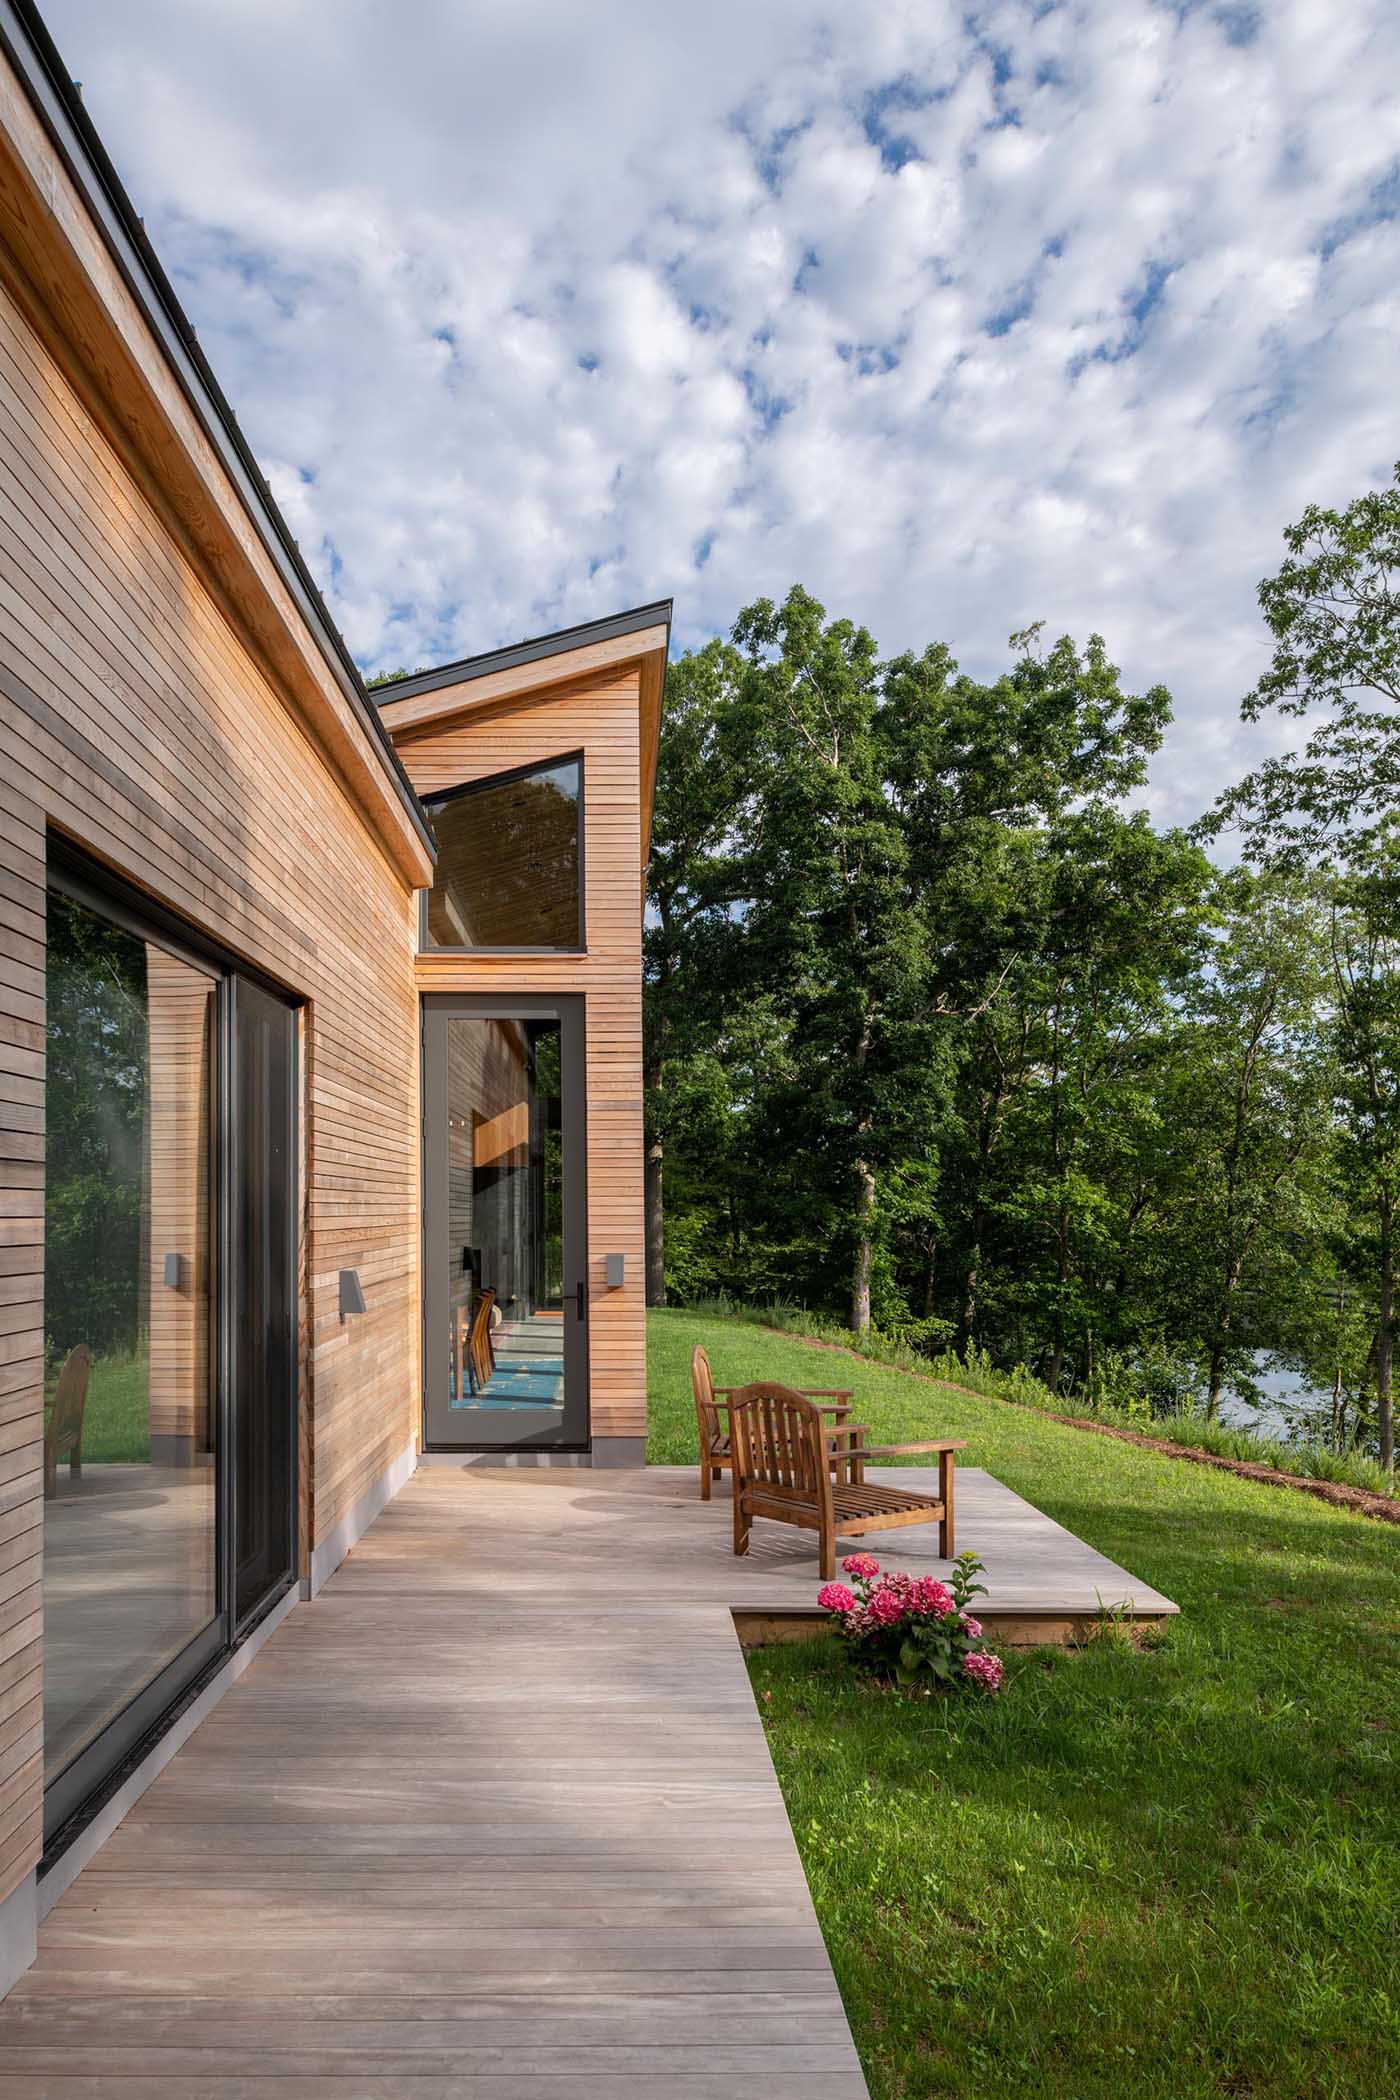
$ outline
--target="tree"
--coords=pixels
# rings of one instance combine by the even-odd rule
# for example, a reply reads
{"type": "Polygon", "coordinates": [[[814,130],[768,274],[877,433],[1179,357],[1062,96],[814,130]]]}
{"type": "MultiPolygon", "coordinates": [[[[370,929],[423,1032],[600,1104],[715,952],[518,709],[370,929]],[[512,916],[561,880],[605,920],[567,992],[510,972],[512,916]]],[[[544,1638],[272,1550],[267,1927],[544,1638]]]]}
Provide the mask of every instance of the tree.
{"type": "Polygon", "coordinates": [[[1391,1469],[1395,1455],[1393,1385],[1395,1345],[1397,1275],[1397,1207],[1400,1203],[1400,856],[1387,846],[1333,887],[1328,943],[1336,1005],[1333,1032],[1339,1075],[1338,1095],[1342,1121],[1339,1162],[1355,1227],[1350,1266],[1374,1308],[1374,1337],[1371,1350],[1380,1461],[1391,1469]]]}
{"type": "Polygon", "coordinates": [[[733,947],[734,868],[729,840],[743,783],[721,725],[733,702],[744,661],[730,645],[718,639],[671,665],[661,732],[648,875],[648,910],[643,942],[644,974],[645,1230],[647,1303],[666,1304],[663,1181],[667,1134],[687,1114],[714,1135],[713,1117],[722,1083],[715,1052],[722,1038],[728,951],[733,947]]]}
{"type": "Polygon", "coordinates": [[[1207,1413],[1213,1417],[1231,1377],[1248,1376],[1254,1352],[1275,1340],[1271,1305],[1286,1301],[1299,1270],[1307,1268],[1321,1220],[1330,1155],[1335,1078],[1319,1023],[1326,983],[1326,933],[1318,897],[1306,883],[1237,870],[1219,879],[1220,936],[1195,983],[1164,1107],[1186,1154],[1182,1200],[1168,1229],[1172,1245],[1166,1283],[1175,1301],[1178,1332],[1191,1339],[1207,1374],[1207,1413]]]}
{"type": "Polygon", "coordinates": [[[850,1263],[850,1325],[859,1333],[869,1328],[881,1171],[901,1155],[912,1120],[929,1113],[928,1088],[938,1049],[920,1030],[918,1000],[926,978],[927,923],[910,888],[908,848],[899,812],[886,794],[887,756],[876,647],[867,631],[846,620],[827,621],[823,606],[796,586],[779,607],[760,599],[738,617],[733,638],[747,661],[729,723],[730,749],[753,785],[737,818],[749,977],[788,1002],[794,1082],[782,1104],[789,1142],[809,1146],[850,1263]]]}
{"type": "Polygon", "coordinates": [[[1362,842],[1391,816],[1400,797],[1400,468],[1398,462],[1390,486],[1365,493],[1342,511],[1312,505],[1284,535],[1289,554],[1278,573],[1259,584],[1259,603],[1276,644],[1269,668],[1241,706],[1245,720],[1255,721],[1271,708],[1297,718],[1323,716],[1300,752],[1272,757],[1222,797],[1209,822],[1213,831],[1239,823],[1248,858],[1298,866],[1319,858],[1345,858],[1350,838],[1362,842]]]}

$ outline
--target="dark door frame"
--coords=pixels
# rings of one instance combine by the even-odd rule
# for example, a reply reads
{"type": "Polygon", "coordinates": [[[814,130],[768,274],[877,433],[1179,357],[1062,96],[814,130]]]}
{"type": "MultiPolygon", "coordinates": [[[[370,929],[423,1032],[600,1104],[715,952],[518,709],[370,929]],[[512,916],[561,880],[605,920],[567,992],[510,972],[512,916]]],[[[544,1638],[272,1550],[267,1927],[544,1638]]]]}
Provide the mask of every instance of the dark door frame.
{"type": "Polygon", "coordinates": [[[139,938],[149,940],[216,981],[212,1047],[211,1239],[212,1273],[210,1324],[216,1459],[215,1514],[216,1610],[211,1620],[45,1787],[43,1870],[52,1864],[248,1635],[298,1580],[300,1386],[297,1254],[300,1212],[301,1063],[296,1016],[303,1002],[276,982],[243,964],[174,914],[52,833],[47,841],[47,884],[139,938]],[[235,1081],[235,1015],[239,979],[285,1006],[292,1019],[290,1052],[289,1271],[292,1424],[290,1442],[291,1565],[241,1617],[236,1613],[234,1415],[237,1388],[238,1260],[234,1220],[245,1137],[235,1081]]]}
{"type": "Polygon", "coordinates": [[[515,994],[503,993],[425,993],[421,999],[423,1181],[422,1423],[424,1452],[588,1451],[590,1444],[587,1170],[586,1006],[584,993],[515,994]],[[456,1017],[486,1020],[558,1020],[560,1025],[561,1117],[564,1168],[563,1219],[565,1407],[560,1431],[526,1437],[514,1444],[474,1442],[435,1434],[434,1416],[441,1427],[448,1413],[445,1388],[434,1395],[434,1381],[445,1381],[446,1358],[440,1343],[447,1330],[450,1251],[447,1244],[447,1149],[444,1136],[447,1111],[446,1034],[431,1024],[456,1017]]]}

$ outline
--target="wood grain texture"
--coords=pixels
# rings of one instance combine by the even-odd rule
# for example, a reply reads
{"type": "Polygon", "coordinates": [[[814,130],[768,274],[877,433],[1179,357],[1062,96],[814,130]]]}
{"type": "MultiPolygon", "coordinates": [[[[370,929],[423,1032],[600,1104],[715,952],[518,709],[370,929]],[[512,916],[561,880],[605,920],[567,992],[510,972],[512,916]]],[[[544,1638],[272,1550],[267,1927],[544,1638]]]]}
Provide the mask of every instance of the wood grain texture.
{"type": "MultiPolygon", "coordinates": [[[[669,1542],[649,1539],[642,1582],[618,1583],[616,1556],[598,1557],[599,1522],[622,1546],[629,1495],[598,1478],[420,1470],[308,1610],[294,1612],[41,1927],[40,1959],[0,2010],[0,2100],[124,2089],[169,2100],[363,2100],[716,2100],[758,2089],[770,2100],[861,2100],[866,2091],[727,1607],[726,1583],[669,1582],[669,1542]]],[[[723,1517],[686,1507],[723,1541],[723,1517]]]]}
{"type": "Polygon", "coordinates": [[[493,671],[398,700],[386,695],[381,700],[381,717],[396,739],[499,705],[516,706],[535,703],[598,673],[617,673],[646,663],[658,700],[669,636],[663,625],[583,645],[554,655],[493,671]]]}
{"type": "MultiPolygon", "coordinates": [[[[306,1549],[339,1523],[416,1434],[418,1377],[418,1040],[412,878],[428,871],[385,773],[285,597],[213,457],[46,147],[0,58],[0,1282],[9,1319],[0,1335],[0,1698],[32,1703],[40,1691],[44,950],[47,831],[58,831],[308,1002],[304,1018],[303,1369],[306,1549]],[[341,1266],[358,1268],[370,1309],[352,1324],[339,1319],[337,1281],[341,1266]]],[[[0,1777],[0,1900],[33,1865],[39,1848],[41,1758],[35,1753],[0,1777]]],[[[193,1327],[170,1321],[155,1335],[158,1429],[175,1432],[167,1374],[199,1340],[193,1327]]],[[[189,1141],[161,1106],[156,1136],[176,1147],[189,1141]]]]}
{"type": "Polygon", "coordinates": [[[395,738],[414,788],[422,795],[584,750],[584,869],[586,953],[578,955],[469,956],[423,953],[416,974],[422,992],[582,993],[585,997],[591,1424],[593,1436],[644,1437],[646,1425],[642,1185],[641,941],[642,738],[638,668],[590,673],[532,696],[464,712],[446,698],[444,722],[395,738]],[[605,1258],[610,1251],[626,1255],[626,1282],[620,1290],[606,1287],[605,1258]]]}

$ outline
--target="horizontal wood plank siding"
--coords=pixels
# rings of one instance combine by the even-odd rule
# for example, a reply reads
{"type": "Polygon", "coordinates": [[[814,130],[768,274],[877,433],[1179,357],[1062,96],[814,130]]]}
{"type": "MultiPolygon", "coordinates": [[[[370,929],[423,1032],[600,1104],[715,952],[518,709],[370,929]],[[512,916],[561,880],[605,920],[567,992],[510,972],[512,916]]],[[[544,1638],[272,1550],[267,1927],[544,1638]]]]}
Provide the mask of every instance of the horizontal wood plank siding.
{"type": "Polygon", "coordinates": [[[586,1002],[591,1425],[593,1437],[644,1437],[646,1427],[642,1188],[641,956],[641,763],[639,745],[639,672],[631,668],[590,674],[551,687],[547,695],[492,707],[395,739],[411,780],[422,796],[582,749],[584,753],[584,854],[586,955],[475,957],[423,954],[417,980],[423,992],[583,992],[586,1002]],[[619,1291],[606,1287],[605,1258],[610,1251],[626,1255],[626,1283],[619,1291]]]}
{"type": "MultiPolygon", "coordinates": [[[[362,782],[380,761],[347,715],[331,746],[327,694],[285,684],[210,568],[203,543],[253,538],[228,485],[196,534],[165,494],[181,439],[176,408],[145,452],[114,410],[96,343],[69,340],[48,309],[53,287],[18,266],[44,239],[45,221],[31,198],[20,226],[13,172],[27,112],[0,77],[0,258],[0,1314],[0,1694],[0,1901],[34,1864],[40,1845],[41,1791],[42,1287],[46,830],[55,828],[304,1000],[305,1395],[314,1394],[314,1419],[303,1423],[310,1541],[327,1537],[416,1435],[419,1207],[416,910],[403,848],[381,806],[370,824],[362,782]],[[339,1318],[338,1270],[358,1268],[369,1310],[353,1323],[339,1318]],[[353,783],[342,768],[352,736],[363,743],[353,783]]],[[[51,167],[53,210],[71,233],[80,207],[51,167]]],[[[310,662],[310,643],[289,641],[282,668],[310,662]]],[[[116,318],[134,344],[140,327],[129,310],[116,318]]],[[[171,1335],[160,1350],[185,1350],[188,1338],[171,1335]]]]}

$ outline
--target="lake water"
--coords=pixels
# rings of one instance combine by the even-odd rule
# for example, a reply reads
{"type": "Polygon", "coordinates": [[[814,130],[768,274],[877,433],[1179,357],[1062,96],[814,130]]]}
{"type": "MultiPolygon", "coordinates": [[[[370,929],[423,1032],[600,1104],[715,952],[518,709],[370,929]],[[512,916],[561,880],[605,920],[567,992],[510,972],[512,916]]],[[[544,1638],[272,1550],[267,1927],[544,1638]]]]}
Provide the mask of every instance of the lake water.
{"type": "Polygon", "coordinates": [[[1262,1353],[1257,1362],[1255,1375],[1266,1397],[1259,1408],[1229,1390],[1222,1395],[1221,1418],[1226,1422],[1273,1437],[1288,1438],[1292,1424],[1279,1402],[1326,1407],[1330,1395],[1310,1386],[1294,1371],[1268,1366],[1268,1357],[1262,1353]]]}

